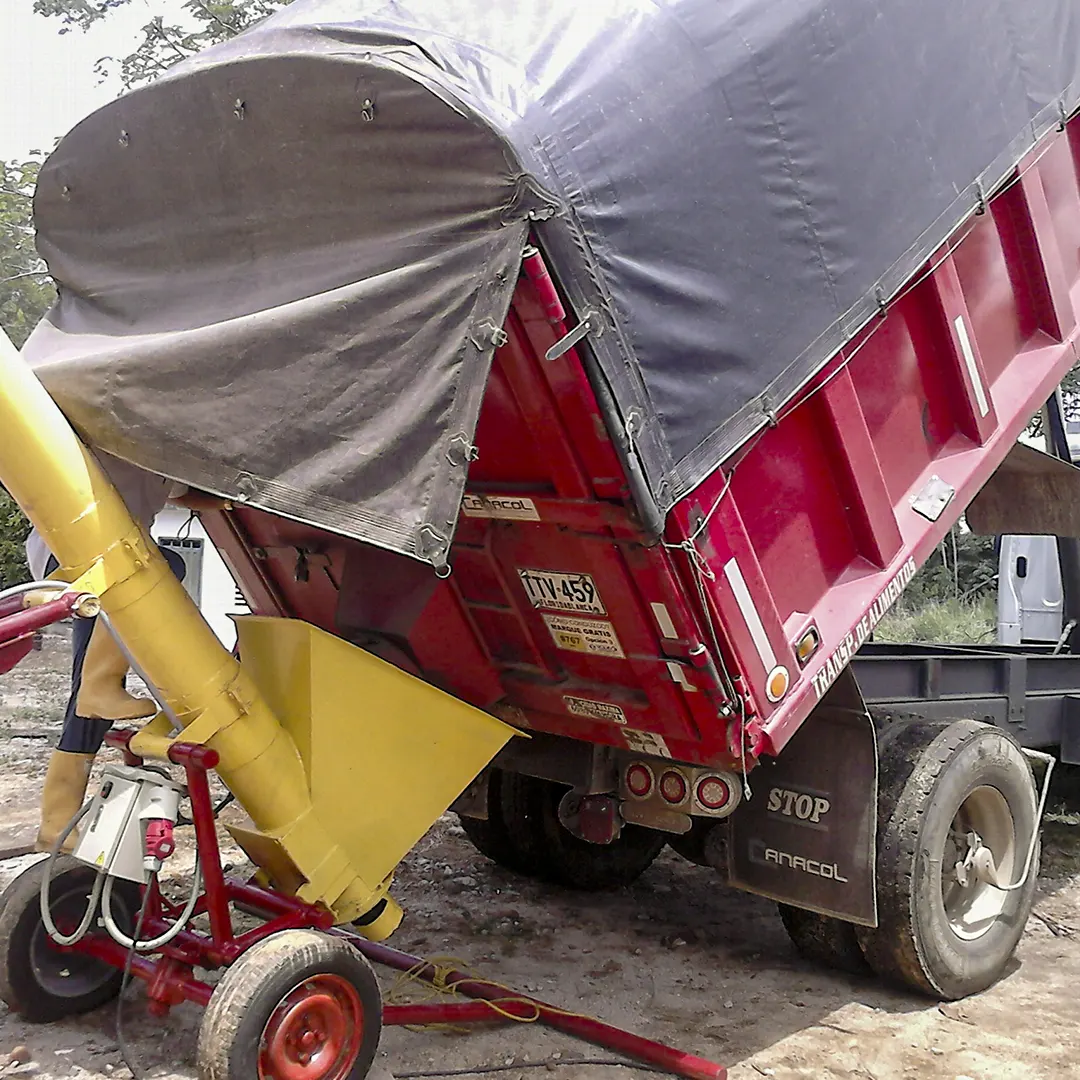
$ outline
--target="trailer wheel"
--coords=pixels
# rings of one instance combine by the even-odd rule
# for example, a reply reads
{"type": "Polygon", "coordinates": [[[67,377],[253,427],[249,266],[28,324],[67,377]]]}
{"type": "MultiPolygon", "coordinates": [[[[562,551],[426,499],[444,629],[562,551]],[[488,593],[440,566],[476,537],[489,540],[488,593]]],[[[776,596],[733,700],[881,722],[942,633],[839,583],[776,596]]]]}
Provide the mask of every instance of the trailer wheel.
{"type": "Polygon", "coordinates": [[[668,843],[667,834],[634,825],[624,825],[619,837],[610,844],[598,845],[579,839],[561,823],[558,812],[560,802],[569,789],[562,785],[545,781],[535,781],[534,796],[537,805],[536,817],[540,827],[544,855],[540,876],[565,887],[583,891],[600,891],[629,885],[644,873],[668,843]]]}
{"type": "Polygon", "coordinates": [[[1000,978],[1018,943],[1033,904],[1038,864],[1037,856],[1022,888],[1008,892],[994,887],[970,864],[978,846],[990,850],[1000,879],[1013,883],[1021,873],[1038,822],[1035,786],[1031,769],[1015,741],[996,727],[964,719],[945,726],[931,722],[910,723],[881,751],[877,873],[879,926],[875,929],[859,927],[856,932],[865,957],[878,975],[940,999],[958,999],[987,988],[1000,978]]]}
{"type": "Polygon", "coordinates": [[[857,976],[870,974],[872,970],[864,956],[853,924],[842,920],[780,903],[778,907],[781,920],[795,948],[806,960],[857,976]]]}
{"type": "Polygon", "coordinates": [[[197,1055],[201,1080],[364,1080],[372,1064],[381,1034],[381,999],[376,978],[365,958],[344,940],[310,930],[288,930],[272,935],[250,948],[228,969],[216,987],[201,1023],[197,1055]]]}
{"type": "MultiPolygon", "coordinates": [[[[122,972],[110,964],[76,952],[61,949],[53,943],[41,919],[40,890],[48,860],[40,860],[15,878],[0,899],[0,998],[26,1021],[37,1023],[53,1021],[88,1012],[116,998],[121,986],[122,972]]],[[[74,933],[86,910],[96,876],[96,870],[66,855],[55,859],[50,892],[52,918],[61,932],[74,933]]],[[[132,933],[140,903],[139,888],[131,882],[116,881],[113,896],[113,915],[128,934],[132,933]]]]}

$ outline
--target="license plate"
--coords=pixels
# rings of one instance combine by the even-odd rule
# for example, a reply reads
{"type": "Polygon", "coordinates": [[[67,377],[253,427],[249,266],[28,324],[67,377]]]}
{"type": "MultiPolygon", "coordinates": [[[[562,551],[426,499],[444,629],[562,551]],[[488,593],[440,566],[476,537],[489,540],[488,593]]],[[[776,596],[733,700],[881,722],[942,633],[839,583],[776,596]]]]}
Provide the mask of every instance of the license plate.
{"type": "Polygon", "coordinates": [[[603,615],[607,613],[591,576],[583,573],[567,573],[518,568],[518,573],[528,598],[534,607],[560,611],[583,612],[603,615]]]}

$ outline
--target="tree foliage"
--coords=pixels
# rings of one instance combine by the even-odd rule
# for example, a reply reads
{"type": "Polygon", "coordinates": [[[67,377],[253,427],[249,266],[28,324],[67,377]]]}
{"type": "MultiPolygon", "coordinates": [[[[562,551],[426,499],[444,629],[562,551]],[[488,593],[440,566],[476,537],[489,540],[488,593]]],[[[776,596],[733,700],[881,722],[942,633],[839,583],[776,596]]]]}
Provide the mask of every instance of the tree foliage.
{"type": "MultiPolygon", "coordinates": [[[[132,53],[122,57],[107,56],[98,61],[97,70],[102,74],[117,72],[126,88],[151,81],[176,63],[212,45],[230,38],[285,5],[288,0],[184,0],[181,18],[171,20],[159,15],[150,19],[142,28],[142,39],[132,53]]],[[[132,0],[34,0],[34,11],[61,21],[61,34],[75,29],[87,30],[119,8],[128,6],[132,0]]]]}
{"type": "MultiPolygon", "coordinates": [[[[19,348],[56,298],[46,266],[35,248],[31,202],[42,156],[34,153],[28,161],[0,162],[0,325],[19,348]]],[[[186,0],[181,21],[166,21],[161,15],[150,19],[142,29],[142,38],[135,50],[125,57],[103,57],[96,66],[101,75],[116,71],[127,88],[150,81],[178,61],[232,36],[281,7],[287,0],[186,0]]],[[[30,526],[12,497],[0,486],[0,588],[25,580],[28,573],[22,547],[30,526]]],[[[86,30],[132,0],[35,0],[34,9],[38,14],[60,20],[60,34],[86,30]]]]}
{"type": "Polygon", "coordinates": [[[902,606],[911,609],[918,609],[929,602],[952,600],[973,601],[989,593],[996,587],[998,571],[998,546],[996,538],[976,535],[956,524],[915,576],[904,592],[902,606]]]}
{"type": "Polygon", "coordinates": [[[36,158],[22,162],[0,162],[0,322],[17,347],[21,347],[27,336],[54,300],[55,293],[46,269],[35,248],[31,207],[33,192],[40,161],[36,158]]]}
{"type": "MultiPolygon", "coordinates": [[[[36,156],[24,162],[0,162],[0,324],[17,347],[21,347],[31,331],[55,299],[55,292],[45,266],[35,248],[31,206],[40,159],[36,156]]],[[[26,579],[27,572],[23,552],[23,542],[30,527],[14,500],[0,487],[0,588],[26,579]]]]}

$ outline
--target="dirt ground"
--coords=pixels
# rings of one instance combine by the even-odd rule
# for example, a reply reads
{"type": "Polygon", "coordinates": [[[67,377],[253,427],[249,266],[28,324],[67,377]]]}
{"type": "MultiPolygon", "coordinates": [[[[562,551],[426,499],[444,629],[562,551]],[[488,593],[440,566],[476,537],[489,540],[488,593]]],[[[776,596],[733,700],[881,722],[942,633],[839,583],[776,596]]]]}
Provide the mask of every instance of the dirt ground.
{"type": "MultiPolygon", "coordinates": [[[[406,921],[391,943],[412,953],[458,957],[471,968],[565,1008],[584,1012],[730,1066],[732,1080],[861,1078],[865,1080],[1080,1080],[1080,777],[1063,769],[1046,826],[1039,900],[1011,971],[996,988],[961,1003],[941,1006],[885,987],[816,969],[794,954],[771,903],[724,887],[716,876],[668,852],[631,888],[603,896],[573,893],[516,878],[475,853],[451,816],[444,817],[410,855],[399,872],[395,895],[406,911],[406,921]]],[[[558,1080],[606,1080],[646,1075],[638,1070],[577,1062],[615,1056],[534,1026],[487,1027],[467,1034],[395,1029],[384,1032],[378,1065],[400,1079],[419,1072],[499,1068],[508,1080],[550,1074],[558,1080]]],[[[59,725],[65,685],[66,645],[62,632],[46,638],[45,647],[0,681],[0,849],[34,831],[40,783],[59,725]]],[[[114,1007],[52,1027],[27,1025],[0,1005],[0,1057],[22,1046],[29,1061],[0,1069],[0,1077],[103,1079],[128,1075],[118,1050],[114,1007]]],[[[141,990],[133,986],[126,1005],[125,1034],[140,1072],[163,1080],[192,1080],[200,1011],[183,1006],[162,1023],[149,1018],[141,1007],[141,990]]],[[[0,888],[27,863],[27,857],[0,862],[0,888]]],[[[190,845],[171,860],[173,873],[190,866],[190,845]]],[[[388,976],[383,991],[396,997],[406,990],[388,976]]]]}

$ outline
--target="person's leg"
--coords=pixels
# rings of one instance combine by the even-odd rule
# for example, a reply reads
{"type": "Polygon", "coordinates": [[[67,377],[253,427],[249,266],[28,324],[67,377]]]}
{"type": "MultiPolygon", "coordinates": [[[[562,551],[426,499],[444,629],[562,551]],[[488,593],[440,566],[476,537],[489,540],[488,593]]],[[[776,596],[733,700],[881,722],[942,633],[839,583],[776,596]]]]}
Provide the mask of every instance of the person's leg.
{"type": "MultiPolygon", "coordinates": [[[[123,687],[127,663],[103,621],[75,618],[73,622],[71,689],[65,712],[64,726],[58,746],[51,756],[42,793],[40,826],[36,844],[37,850],[48,851],[83,803],[92,764],[114,719],[133,719],[137,716],[113,716],[107,719],[79,713],[103,711],[93,706],[101,704],[101,695],[91,696],[91,709],[79,708],[84,666],[93,641],[97,641],[98,656],[91,651],[89,659],[91,680],[106,680],[104,700],[126,704],[117,694],[118,690],[133,702],[147,702],[137,707],[140,716],[150,716],[157,709],[153,702],[127,695],[123,687]],[[102,641],[106,655],[102,658],[102,641]]],[[[162,554],[179,580],[183,580],[186,567],[180,554],[163,548],[162,554]]],[[[78,834],[72,833],[65,842],[64,851],[72,851],[78,834]]],[[[51,559],[45,574],[51,574],[57,567],[56,559],[51,559]]]]}
{"type": "Polygon", "coordinates": [[[186,575],[186,564],[179,552],[174,549],[166,547],[163,548],[159,547],[159,549],[175,575],[180,582],[184,582],[186,575]]]}
{"type": "MultiPolygon", "coordinates": [[[[40,851],[48,851],[83,804],[92,761],[109,725],[101,726],[100,738],[94,741],[96,733],[89,727],[100,722],[81,720],[76,714],[76,701],[80,685],[83,662],[96,620],[74,617],[72,631],[72,653],[71,688],[65,711],[64,726],[58,746],[51,755],[41,796],[41,820],[35,846],[40,851]]],[[[65,841],[64,850],[71,851],[76,843],[74,833],[65,841]]],[[[46,570],[47,576],[56,569],[56,560],[51,558],[46,570]]]]}
{"type": "MultiPolygon", "coordinates": [[[[148,718],[158,710],[153,700],[134,696],[126,690],[125,682],[128,669],[127,659],[118,642],[103,623],[94,630],[87,647],[81,684],[76,689],[76,709],[78,716],[108,723],[148,718]]],[[[176,577],[182,582],[186,569],[183,559],[177,552],[166,548],[159,549],[176,577]]]]}

